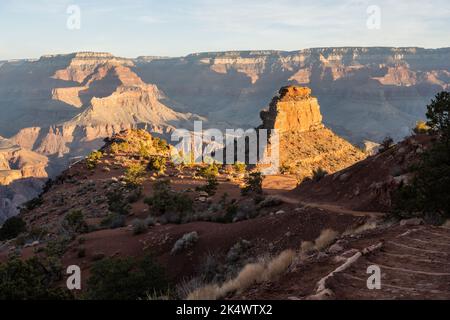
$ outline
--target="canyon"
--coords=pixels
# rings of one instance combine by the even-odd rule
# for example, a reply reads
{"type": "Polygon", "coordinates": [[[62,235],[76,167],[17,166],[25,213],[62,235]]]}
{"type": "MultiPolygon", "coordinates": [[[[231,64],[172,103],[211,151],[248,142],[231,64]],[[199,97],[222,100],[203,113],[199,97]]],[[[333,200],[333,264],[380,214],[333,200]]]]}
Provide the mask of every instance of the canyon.
{"type": "MultiPolygon", "coordinates": [[[[0,160],[2,167],[2,176],[0,217],[8,217],[18,212],[16,206],[39,193],[44,178],[56,176],[65,168],[103,145],[103,139],[123,130],[138,127],[167,138],[175,128],[191,128],[194,120],[202,120],[205,127],[230,128],[259,126],[260,122],[258,115],[265,108],[281,87],[288,85],[309,87],[320,104],[320,113],[313,114],[307,119],[299,118],[300,127],[306,125],[303,120],[312,121],[324,140],[336,141],[338,135],[356,145],[362,146],[369,141],[379,142],[388,135],[398,141],[409,134],[416,121],[424,118],[425,106],[436,93],[450,88],[450,48],[434,49],[412,48],[316,48],[289,52],[279,51],[254,51],[199,53],[177,58],[155,57],[121,58],[108,53],[85,52],[44,56],[38,59],[0,61],[0,136],[5,138],[2,143],[14,147],[21,160],[15,162],[10,152],[0,160]],[[22,189],[26,195],[16,196],[22,189]]],[[[300,137],[309,134],[304,132],[291,138],[288,144],[300,144],[300,137]]],[[[291,124],[289,119],[278,118],[282,126],[291,124]]],[[[343,143],[348,150],[354,150],[350,144],[343,143]]],[[[314,142],[315,133],[311,133],[309,140],[314,142]]],[[[332,172],[341,168],[327,168],[332,172]]],[[[296,128],[302,131],[310,128],[296,128]]]]}

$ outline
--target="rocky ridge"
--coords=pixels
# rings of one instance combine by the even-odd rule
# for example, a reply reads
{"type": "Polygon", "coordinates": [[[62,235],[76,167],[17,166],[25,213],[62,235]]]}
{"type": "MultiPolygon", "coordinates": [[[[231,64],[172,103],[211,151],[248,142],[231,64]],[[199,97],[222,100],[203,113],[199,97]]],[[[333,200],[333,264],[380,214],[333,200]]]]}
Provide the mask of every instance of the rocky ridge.
{"type": "Polygon", "coordinates": [[[341,170],[365,158],[365,154],[345,140],[336,135],[322,124],[322,117],[317,98],[311,96],[311,89],[304,87],[288,86],[280,89],[278,96],[274,97],[268,109],[260,113],[263,124],[258,128],[263,129],[277,129],[279,136],[280,169],[286,173],[296,174],[300,180],[306,177],[311,177],[314,171],[321,169],[331,173],[341,170]]]}

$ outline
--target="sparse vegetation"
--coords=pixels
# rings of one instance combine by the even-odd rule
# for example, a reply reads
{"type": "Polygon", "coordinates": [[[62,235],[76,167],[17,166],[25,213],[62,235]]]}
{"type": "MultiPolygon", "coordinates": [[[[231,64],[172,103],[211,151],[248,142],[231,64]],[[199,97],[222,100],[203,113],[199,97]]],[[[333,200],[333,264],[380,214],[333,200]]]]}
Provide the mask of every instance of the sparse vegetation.
{"type": "Polygon", "coordinates": [[[328,172],[322,168],[320,167],[318,168],[313,170],[313,175],[312,177],[313,181],[319,181],[327,175],[328,175],[328,172]]]}
{"type": "Polygon", "coordinates": [[[54,257],[59,258],[63,256],[67,249],[70,242],[71,242],[71,238],[63,236],[52,240],[47,243],[47,245],[44,250],[47,256],[50,257],[54,257]]]}
{"type": "Polygon", "coordinates": [[[443,92],[438,94],[427,108],[427,116],[428,120],[427,124],[430,128],[430,134],[434,135],[437,139],[430,148],[422,154],[420,163],[414,169],[415,175],[411,183],[402,185],[397,192],[393,195],[394,201],[394,214],[402,218],[409,217],[423,217],[430,222],[435,224],[439,224],[444,222],[446,218],[450,217],[450,194],[447,189],[450,184],[450,121],[449,117],[450,107],[450,93],[443,92]]]}
{"type": "Polygon", "coordinates": [[[318,238],[316,238],[314,242],[308,241],[306,241],[302,242],[301,246],[301,250],[302,254],[306,254],[312,251],[317,250],[315,251],[320,251],[326,248],[335,241],[336,238],[338,237],[339,233],[333,230],[329,229],[325,229],[321,231],[321,233],[318,238]]]}
{"type": "Polygon", "coordinates": [[[27,210],[30,211],[41,206],[44,202],[43,198],[40,196],[29,201],[24,204],[23,203],[23,207],[27,210]]]}
{"type": "Polygon", "coordinates": [[[153,145],[155,148],[157,153],[167,153],[169,150],[169,146],[165,140],[157,137],[153,137],[153,145]]]}
{"type": "Polygon", "coordinates": [[[12,217],[5,221],[3,225],[1,226],[0,231],[0,241],[2,241],[12,239],[17,237],[21,233],[26,231],[26,224],[21,218],[16,216],[17,217],[12,217]]]}
{"type": "Polygon", "coordinates": [[[35,257],[25,261],[15,258],[13,258],[4,263],[0,264],[0,300],[62,300],[70,299],[73,297],[68,290],[58,287],[57,282],[62,279],[62,270],[61,265],[53,260],[48,259],[44,261],[35,257]]]}
{"type": "Polygon", "coordinates": [[[208,165],[208,166],[200,168],[198,172],[199,175],[207,179],[214,178],[215,178],[218,176],[219,172],[219,167],[216,163],[212,163],[208,165]]]}
{"type": "Polygon", "coordinates": [[[149,293],[162,293],[166,291],[169,286],[164,270],[155,262],[153,258],[147,256],[142,259],[138,260],[131,258],[106,258],[99,261],[94,264],[91,269],[91,276],[87,283],[87,288],[86,298],[98,300],[134,300],[145,297],[149,293]]]}
{"type": "Polygon", "coordinates": [[[285,164],[284,164],[280,166],[279,170],[281,174],[292,174],[294,171],[292,166],[285,164]]]}
{"type": "Polygon", "coordinates": [[[74,210],[69,213],[65,216],[63,224],[71,231],[77,233],[83,233],[88,231],[88,227],[87,224],[84,219],[84,216],[81,210],[74,210]]]}
{"type": "Polygon", "coordinates": [[[389,136],[388,136],[384,138],[380,145],[379,152],[380,153],[386,152],[387,150],[391,149],[394,145],[394,140],[389,136]]]}
{"type": "Polygon", "coordinates": [[[87,156],[86,161],[87,168],[91,170],[95,168],[100,160],[102,159],[103,155],[104,154],[100,151],[96,151],[92,152],[87,156]]]}
{"type": "Polygon", "coordinates": [[[415,128],[413,130],[414,133],[417,134],[427,134],[430,129],[430,128],[426,123],[425,121],[418,121],[416,124],[415,128]]]}
{"type": "Polygon", "coordinates": [[[110,146],[111,153],[115,155],[121,153],[126,153],[131,151],[131,147],[129,143],[125,141],[121,142],[118,142],[120,143],[115,142],[110,146]]]}
{"type": "Polygon", "coordinates": [[[124,193],[123,190],[118,189],[113,191],[112,191],[107,194],[108,204],[108,208],[110,212],[115,213],[122,215],[127,215],[129,212],[130,208],[129,201],[124,197],[124,193]]]}
{"type": "Polygon", "coordinates": [[[133,234],[136,235],[142,234],[146,232],[148,228],[148,227],[145,221],[140,219],[136,219],[132,221],[132,226],[133,234]]]}
{"type": "Polygon", "coordinates": [[[450,92],[443,91],[437,94],[436,96],[427,107],[427,111],[426,115],[428,120],[426,125],[430,128],[430,132],[438,136],[443,143],[448,146],[450,143],[450,92]]]}
{"type": "Polygon", "coordinates": [[[149,146],[145,144],[141,141],[140,140],[139,146],[140,144],[138,152],[140,158],[143,159],[149,159],[151,155],[151,151],[149,146]]]}
{"type": "Polygon", "coordinates": [[[195,244],[198,240],[198,232],[194,231],[183,235],[181,238],[176,241],[171,251],[171,254],[174,255],[179,253],[194,246],[195,244]]]}
{"type": "Polygon", "coordinates": [[[246,164],[241,162],[236,162],[233,164],[233,168],[236,173],[241,174],[245,173],[246,171],[246,164]]]}
{"type": "Polygon", "coordinates": [[[152,214],[159,217],[165,215],[167,219],[170,216],[170,222],[181,222],[181,221],[187,213],[192,212],[193,206],[193,202],[186,194],[180,193],[175,192],[170,189],[170,180],[158,180],[154,185],[154,192],[152,196],[145,199],[144,202],[148,205],[152,211],[152,214]]]}
{"type": "Polygon", "coordinates": [[[258,207],[261,208],[265,208],[279,206],[279,205],[283,204],[283,201],[279,198],[275,196],[268,196],[268,197],[259,202],[258,207]]]}
{"type": "Polygon", "coordinates": [[[216,192],[218,185],[218,183],[217,178],[211,176],[207,178],[207,184],[196,188],[197,191],[202,191],[207,192],[209,196],[213,196],[216,192]]]}
{"type": "Polygon", "coordinates": [[[142,184],[146,171],[145,172],[145,167],[139,163],[132,163],[125,171],[125,180],[127,184],[128,185],[134,187],[139,186],[142,184]]]}
{"type": "Polygon", "coordinates": [[[212,284],[205,286],[194,291],[188,296],[188,300],[214,300],[222,298],[233,292],[241,292],[244,290],[257,283],[270,282],[286,271],[295,259],[295,252],[291,250],[286,250],[273,259],[268,261],[263,261],[256,263],[251,263],[246,265],[235,278],[227,281],[223,285],[212,284]]]}
{"type": "Polygon", "coordinates": [[[107,228],[114,229],[124,227],[126,219],[124,215],[116,213],[110,213],[101,221],[100,225],[107,228]]]}
{"type": "Polygon", "coordinates": [[[244,195],[253,194],[262,194],[263,192],[262,185],[264,177],[261,172],[258,171],[252,172],[247,176],[244,178],[245,186],[241,189],[241,193],[244,195]]]}
{"type": "Polygon", "coordinates": [[[165,157],[161,156],[152,156],[151,158],[150,156],[149,162],[147,166],[147,170],[151,171],[155,171],[158,173],[163,174],[166,170],[166,161],[165,157]]]}

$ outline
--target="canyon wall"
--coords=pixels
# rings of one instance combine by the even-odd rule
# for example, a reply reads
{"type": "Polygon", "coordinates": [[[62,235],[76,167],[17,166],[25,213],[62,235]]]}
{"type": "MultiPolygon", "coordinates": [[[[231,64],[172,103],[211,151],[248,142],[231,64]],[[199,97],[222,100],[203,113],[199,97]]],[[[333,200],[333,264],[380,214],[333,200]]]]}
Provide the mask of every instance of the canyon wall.
{"type": "Polygon", "coordinates": [[[179,110],[185,110],[206,116],[212,121],[226,121],[238,126],[258,125],[259,119],[255,116],[277,92],[280,87],[290,84],[307,86],[319,97],[325,124],[341,135],[354,143],[361,144],[365,140],[380,142],[385,136],[389,135],[398,140],[408,134],[416,121],[425,117],[425,107],[436,93],[450,88],[450,48],[439,49],[374,47],[370,48],[347,47],[349,48],[319,48],[288,52],[280,51],[258,51],[201,53],[179,58],[168,58],[137,59],[135,69],[144,81],[154,83],[172,99],[182,106],[179,110]]]}

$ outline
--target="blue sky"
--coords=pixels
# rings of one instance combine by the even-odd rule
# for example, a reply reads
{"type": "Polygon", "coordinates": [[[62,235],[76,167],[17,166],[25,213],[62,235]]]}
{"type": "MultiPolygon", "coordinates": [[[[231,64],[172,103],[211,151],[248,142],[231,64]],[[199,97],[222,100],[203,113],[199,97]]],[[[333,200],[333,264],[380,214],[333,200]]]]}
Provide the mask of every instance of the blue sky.
{"type": "Polygon", "coordinates": [[[312,47],[339,46],[399,46],[450,47],[450,0],[315,0],[311,1],[291,0],[131,0],[124,1],[106,0],[2,0],[0,5],[0,59],[31,58],[51,53],[67,53],[77,51],[107,51],[119,56],[132,57],[147,55],[179,56],[194,52],[259,49],[294,50],[312,47]],[[67,27],[67,8],[71,5],[78,5],[81,11],[81,29],[70,31],[67,27]],[[381,11],[380,29],[371,30],[365,25],[369,15],[366,9],[372,5],[378,6],[381,11]]]}

